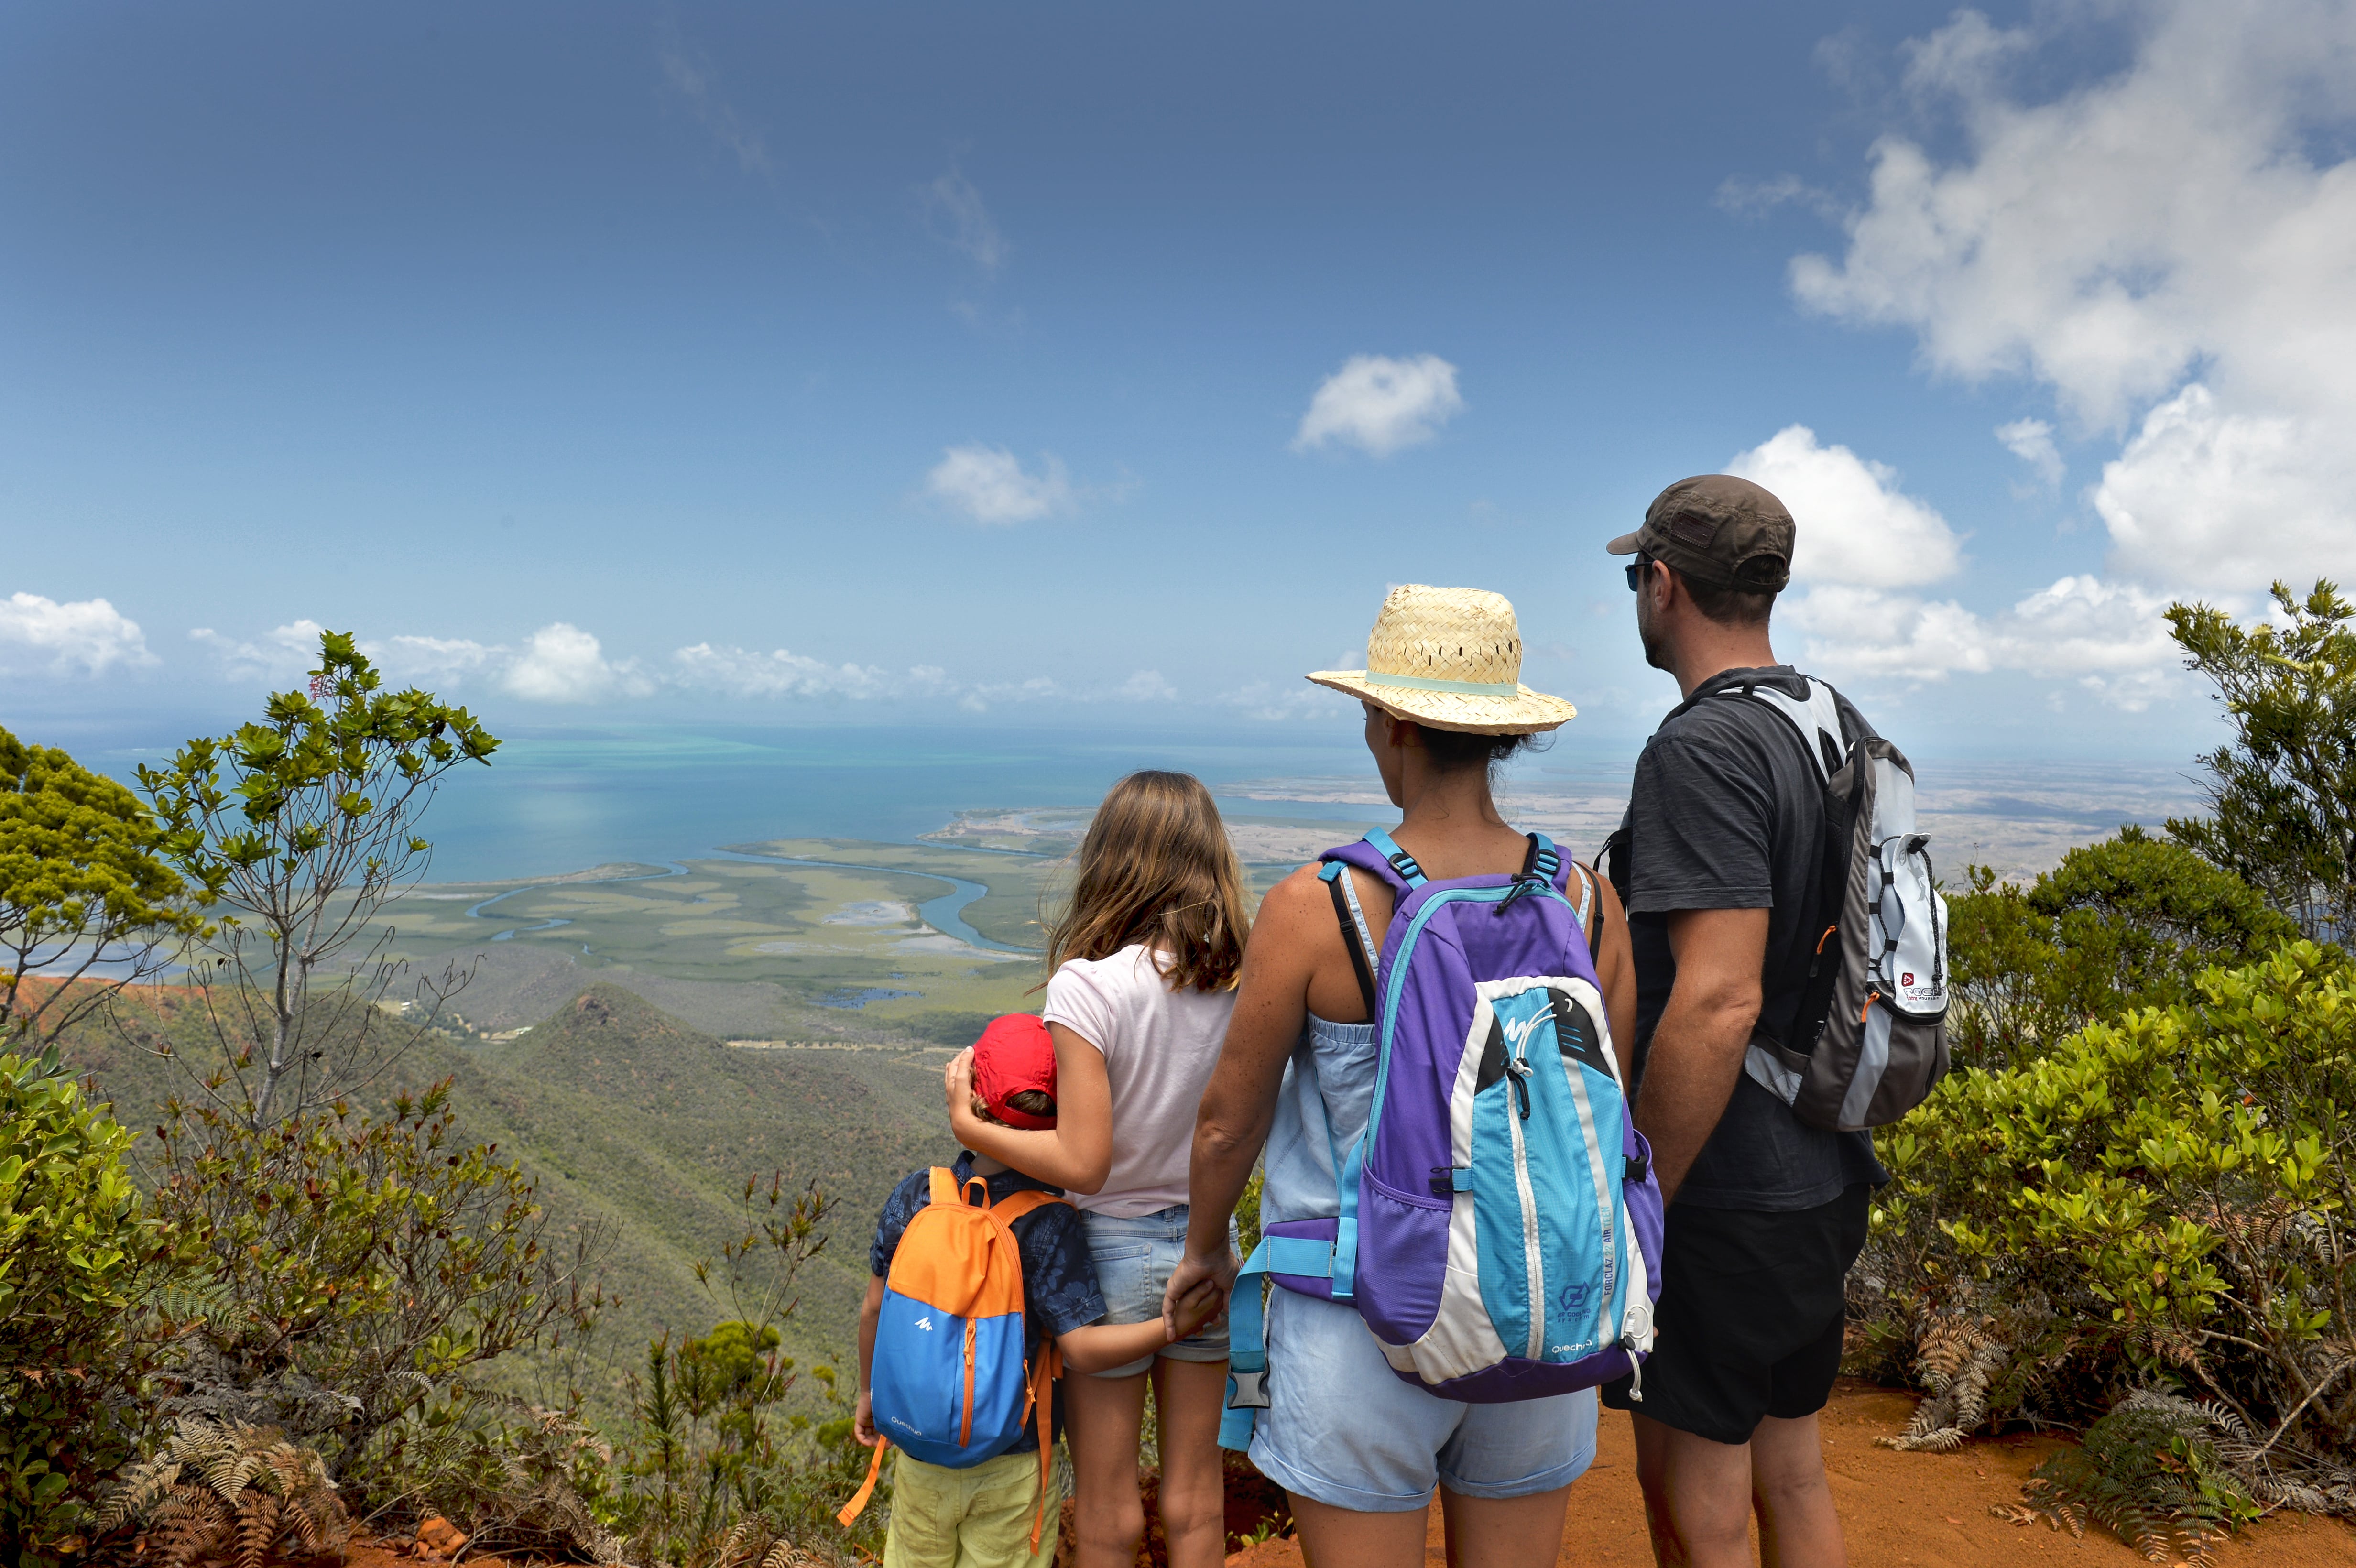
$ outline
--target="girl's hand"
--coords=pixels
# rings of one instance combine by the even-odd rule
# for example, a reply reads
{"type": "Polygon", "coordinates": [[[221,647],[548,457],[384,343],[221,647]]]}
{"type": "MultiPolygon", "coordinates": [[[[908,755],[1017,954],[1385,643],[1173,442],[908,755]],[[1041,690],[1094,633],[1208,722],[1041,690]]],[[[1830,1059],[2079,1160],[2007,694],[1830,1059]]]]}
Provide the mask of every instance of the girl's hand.
{"type": "Polygon", "coordinates": [[[1193,1331],[1192,1327],[1181,1331],[1179,1326],[1184,1319],[1186,1298],[1199,1287],[1214,1288],[1222,1305],[1230,1293],[1242,1262],[1224,1248],[1219,1259],[1205,1264],[1188,1254],[1174,1268],[1165,1290],[1163,1317],[1166,1329],[1173,1341],[1193,1331]]]}
{"type": "Polygon", "coordinates": [[[871,1392],[862,1388],[857,1394],[855,1404],[853,1434],[859,1444],[873,1448],[879,1440],[873,1425],[871,1392]]]}
{"type": "Polygon", "coordinates": [[[969,1047],[955,1054],[945,1066],[944,1078],[946,1104],[952,1129],[964,1142],[963,1127],[974,1124],[971,1110],[973,1050],[969,1047]]]}

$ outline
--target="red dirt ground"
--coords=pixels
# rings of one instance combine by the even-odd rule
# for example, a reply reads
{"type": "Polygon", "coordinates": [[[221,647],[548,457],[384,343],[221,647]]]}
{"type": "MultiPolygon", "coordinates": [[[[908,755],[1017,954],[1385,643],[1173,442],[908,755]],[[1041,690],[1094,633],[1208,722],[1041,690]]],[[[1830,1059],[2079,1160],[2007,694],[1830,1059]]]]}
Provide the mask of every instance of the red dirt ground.
{"type": "MultiPolygon", "coordinates": [[[[1826,1415],[1826,1460],[1853,1568],[2027,1568],[2033,1563],[2126,1568],[2145,1561],[2105,1532],[2080,1541],[2040,1526],[2017,1527],[1989,1516],[1990,1506],[2019,1500],[2019,1485],[2044,1456],[2063,1444],[2052,1438],[2010,1437],[1976,1441],[1947,1455],[1901,1453],[1873,1445],[1872,1438],[1902,1431],[1917,1400],[1910,1394],[1843,1380],[1826,1415]]],[[[1635,1478],[1633,1434],[1625,1413],[1604,1412],[1595,1465],[1573,1490],[1561,1564],[1585,1568],[1650,1568],[1653,1563],[1635,1478]]],[[[2227,1568],[2356,1568],[2356,1531],[2333,1520],[2286,1514],[2262,1521],[2230,1542],[2218,1554],[2227,1568]]],[[[1229,1568],[1297,1568],[1304,1562],[1295,1542],[1276,1540],[1228,1558],[1229,1568]]],[[[1430,1515],[1426,1561],[1443,1563],[1440,1513],[1430,1515]]]]}

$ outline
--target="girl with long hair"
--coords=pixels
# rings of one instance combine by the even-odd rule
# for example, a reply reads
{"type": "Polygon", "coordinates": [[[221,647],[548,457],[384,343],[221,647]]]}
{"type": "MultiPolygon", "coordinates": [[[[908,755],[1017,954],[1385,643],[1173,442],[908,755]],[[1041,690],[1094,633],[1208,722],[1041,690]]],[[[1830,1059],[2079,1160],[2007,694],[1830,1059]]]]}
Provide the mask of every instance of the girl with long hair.
{"type": "MultiPolygon", "coordinates": [[[[1071,901],[1049,931],[1044,1009],[1057,1060],[1056,1125],[1026,1131],[984,1122],[971,1115],[969,1051],[949,1063],[946,1094],[953,1130],[964,1147],[1064,1189],[1082,1213],[1109,1323],[1137,1323],[1162,1315],[1166,1281],[1183,1253],[1189,1221],[1188,1169],[1196,1109],[1226,1035],[1249,923],[1243,874],[1210,793],[1191,774],[1147,770],[1119,780],[1100,805],[1081,845],[1071,901]]],[[[1136,1472],[1145,1394],[1150,1381],[1159,1421],[1161,1510],[1172,1568],[1215,1568],[1226,1556],[1222,1476],[1216,1436],[1228,1371],[1225,1317],[1139,1362],[1066,1381],[1065,1405],[1075,1472],[1080,1568],[1128,1568],[1145,1526],[1136,1472]]]]}

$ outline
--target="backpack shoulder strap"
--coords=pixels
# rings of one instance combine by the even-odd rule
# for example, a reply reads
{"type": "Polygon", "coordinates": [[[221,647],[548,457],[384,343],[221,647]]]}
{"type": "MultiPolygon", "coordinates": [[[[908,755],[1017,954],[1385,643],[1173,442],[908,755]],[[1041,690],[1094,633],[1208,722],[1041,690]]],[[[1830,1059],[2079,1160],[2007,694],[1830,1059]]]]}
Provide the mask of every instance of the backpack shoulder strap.
{"type": "Polygon", "coordinates": [[[991,1214],[1011,1226],[1012,1222],[1045,1206],[1068,1202],[1064,1197],[1033,1189],[1025,1189],[1011,1194],[991,1206],[991,1214]]]}
{"type": "Polygon", "coordinates": [[[1316,859],[1344,859],[1363,871],[1380,876],[1404,897],[1423,884],[1423,868],[1416,864],[1416,857],[1399,848],[1399,841],[1378,827],[1355,842],[1335,845],[1316,859]]]}
{"type": "Polygon", "coordinates": [[[1368,1023],[1376,1021],[1378,1004],[1374,968],[1378,960],[1377,952],[1354,883],[1347,874],[1347,864],[1334,859],[1322,866],[1319,878],[1327,884],[1345,946],[1366,1008],[1368,1023]]]}
{"type": "Polygon", "coordinates": [[[1808,695],[1804,702],[1768,684],[1749,682],[1728,688],[1720,695],[1756,701],[1781,714],[1798,732],[1804,747],[1817,768],[1820,779],[1827,780],[1842,764],[1848,748],[1838,701],[1831,687],[1811,677],[1804,677],[1808,695]]]}
{"type": "Polygon", "coordinates": [[[929,1203],[944,1207],[955,1206],[961,1200],[958,1185],[952,1168],[944,1167],[934,1167],[929,1171],[929,1203]]]}

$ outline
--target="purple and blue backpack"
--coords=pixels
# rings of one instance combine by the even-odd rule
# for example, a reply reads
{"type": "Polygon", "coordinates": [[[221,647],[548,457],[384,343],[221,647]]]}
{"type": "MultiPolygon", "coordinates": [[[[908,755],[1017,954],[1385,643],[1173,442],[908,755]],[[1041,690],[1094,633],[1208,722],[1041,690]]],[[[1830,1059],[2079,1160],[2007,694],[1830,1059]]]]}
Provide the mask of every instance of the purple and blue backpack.
{"type": "Polygon", "coordinates": [[[1268,1405],[1261,1282],[1356,1307],[1397,1375],[1446,1399],[1494,1403],[1560,1394],[1635,1374],[1653,1343],[1663,1204],[1612,1051],[1586,926],[1595,904],[1592,879],[1537,833],[1521,872],[1431,881],[1387,833],[1376,832],[1321,858],[1376,1031],[1377,1075],[1364,1137],[1333,1161],[1340,1174],[1339,1217],[1271,1224],[1242,1271],[1231,1304],[1231,1379],[1222,1445],[1247,1448],[1256,1409],[1268,1405]],[[1365,962],[1375,945],[1344,866],[1365,869],[1394,888],[1397,907],[1375,964],[1365,962]],[[1568,890],[1573,874],[1582,881],[1582,908],[1575,908],[1568,890]]]}

